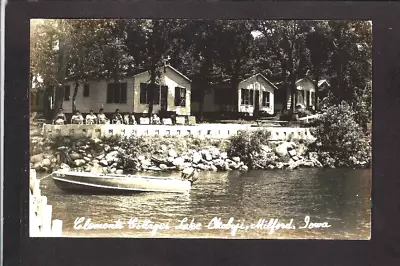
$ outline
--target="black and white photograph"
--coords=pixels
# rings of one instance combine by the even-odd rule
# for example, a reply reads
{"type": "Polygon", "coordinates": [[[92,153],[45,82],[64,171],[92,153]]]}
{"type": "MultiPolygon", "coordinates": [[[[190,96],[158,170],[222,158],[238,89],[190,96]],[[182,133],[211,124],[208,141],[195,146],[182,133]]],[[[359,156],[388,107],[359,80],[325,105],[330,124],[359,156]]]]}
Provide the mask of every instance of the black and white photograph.
{"type": "Polygon", "coordinates": [[[216,20],[194,19],[30,19],[30,71],[29,76],[30,126],[29,237],[106,238],[195,238],[228,239],[311,239],[370,240],[371,234],[372,144],[372,22],[368,20],[216,20]]]}

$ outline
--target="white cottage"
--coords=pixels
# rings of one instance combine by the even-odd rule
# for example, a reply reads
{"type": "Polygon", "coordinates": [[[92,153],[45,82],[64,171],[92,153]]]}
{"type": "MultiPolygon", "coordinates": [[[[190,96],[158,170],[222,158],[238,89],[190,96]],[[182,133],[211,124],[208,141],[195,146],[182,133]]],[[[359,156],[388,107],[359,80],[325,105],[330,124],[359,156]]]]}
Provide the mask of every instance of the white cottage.
{"type": "Polygon", "coordinates": [[[256,74],[244,80],[239,83],[238,111],[241,113],[246,113],[250,115],[250,116],[254,115],[257,111],[261,111],[270,114],[274,114],[274,98],[275,90],[278,89],[275,85],[268,80],[264,75],[260,74],[256,74]]]}
{"type": "MultiPolygon", "coordinates": [[[[295,106],[300,106],[303,108],[315,108],[315,98],[316,84],[321,91],[325,90],[330,84],[325,80],[318,80],[318,84],[314,81],[309,76],[305,76],[305,77],[296,81],[295,106]]],[[[291,98],[290,87],[286,88],[287,109],[291,109],[291,98]]]]}
{"type": "MultiPolygon", "coordinates": [[[[140,113],[148,113],[148,93],[150,78],[148,71],[129,77],[124,77],[117,84],[111,81],[101,80],[92,80],[79,87],[75,102],[77,109],[83,113],[88,113],[91,109],[97,112],[102,107],[105,113],[111,113],[118,109],[123,113],[129,112],[140,113]]],[[[157,113],[161,111],[171,111],[175,112],[179,115],[190,115],[191,80],[170,65],[163,67],[163,69],[154,96],[153,112],[157,113]]],[[[74,87],[74,83],[68,82],[65,88],[63,107],[65,113],[72,113],[72,95],[74,87]]]]}
{"type": "MultiPolygon", "coordinates": [[[[244,113],[251,116],[255,114],[256,111],[263,111],[272,115],[274,111],[274,97],[276,86],[269,81],[266,77],[261,74],[257,74],[241,81],[238,86],[238,96],[237,109],[239,113],[244,113]]],[[[235,108],[233,104],[233,96],[231,84],[228,81],[214,86],[206,90],[204,101],[204,114],[208,113],[221,114],[225,112],[233,112],[235,108]]],[[[200,97],[194,97],[192,100],[192,113],[198,113],[200,104],[199,99],[200,97]]]]}

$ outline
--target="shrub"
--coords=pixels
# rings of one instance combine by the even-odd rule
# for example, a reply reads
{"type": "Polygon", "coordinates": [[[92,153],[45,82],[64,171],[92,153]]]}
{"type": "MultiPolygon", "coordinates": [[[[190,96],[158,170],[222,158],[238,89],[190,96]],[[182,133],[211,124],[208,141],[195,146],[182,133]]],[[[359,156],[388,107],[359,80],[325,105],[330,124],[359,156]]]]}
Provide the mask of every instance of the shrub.
{"type": "Polygon", "coordinates": [[[263,145],[268,145],[268,140],[271,134],[269,130],[261,129],[253,131],[245,130],[239,131],[237,135],[230,137],[230,144],[227,150],[229,156],[237,156],[241,158],[241,160],[249,166],[251,166],[253,159],[256,154],[261,152],[263,145]]]}
{"type": "Polygon", "coordinates": [[[356,166],[365,163],[369,163],[371,159],[371,147],[367,138],[364,134],[361,127],[355,122],[354,113],[349,104],[343,101],[342,103],[336,106],[327,107],[325,114],[320,119],[320,124],[313,131],[313,135],[317,138],[313,145],[311,145],[310,150],[318,152],[319,158],[324,165],[330,167],[341,167],[356,166]]]}

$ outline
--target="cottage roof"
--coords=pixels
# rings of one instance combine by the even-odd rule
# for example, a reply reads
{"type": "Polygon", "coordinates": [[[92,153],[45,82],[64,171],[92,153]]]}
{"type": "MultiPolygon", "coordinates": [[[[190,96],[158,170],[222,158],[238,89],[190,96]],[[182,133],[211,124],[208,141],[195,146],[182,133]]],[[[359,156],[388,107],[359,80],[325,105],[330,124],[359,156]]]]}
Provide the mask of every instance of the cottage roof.
{"type": "Polygon", "coordinates": [[[244,82],[254,77],[260,76],[262,78],[275,89],[278,89],[278,87],[276,86],[263,75],[261,73],[257,73],[257,74],[251,76],[239,82],[244,82]]]}
{"type": "MultiPolygon", "coordinates": [[[[191,82],[193,81],[186,76],[170,65],[168,65],[164,66],[170,69],[182,77],[190,82],[191,82]]],[[[148,73],[148,71],[144,71],[135,75],[134,76],[134,77],[140,75],[145,74],[143,73],[148,73]]]]}

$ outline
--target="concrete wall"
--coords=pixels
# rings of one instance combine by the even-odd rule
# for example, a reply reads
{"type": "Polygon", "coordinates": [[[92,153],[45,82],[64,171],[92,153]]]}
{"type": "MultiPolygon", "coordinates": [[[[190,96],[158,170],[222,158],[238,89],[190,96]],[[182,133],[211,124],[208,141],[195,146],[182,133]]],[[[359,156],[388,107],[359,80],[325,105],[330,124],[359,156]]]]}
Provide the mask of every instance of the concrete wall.
{"type": "Polygon", "coordinates": [[[249,125],[227,124],[200,124],[202,125],[190,126],[185,126],[145,125],[43,125],[43,133],[46,137],[65,136],[87,136],[97,138],[104,136],[107,137],[116,135],[129,136],[157,135],[160,136],[187,136],[198,137],[221,138],[228,138],[231,136],[236,135],[239,130],[256,130],[261,128],[271,130],[271,135],[270,140],[281,140],[296,139],[313,140],[314,138],[311,134],[310,128],[271,127],[257,127],[249,125]]]}

